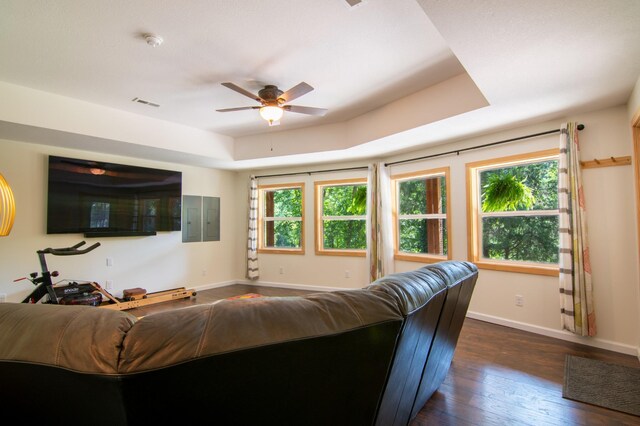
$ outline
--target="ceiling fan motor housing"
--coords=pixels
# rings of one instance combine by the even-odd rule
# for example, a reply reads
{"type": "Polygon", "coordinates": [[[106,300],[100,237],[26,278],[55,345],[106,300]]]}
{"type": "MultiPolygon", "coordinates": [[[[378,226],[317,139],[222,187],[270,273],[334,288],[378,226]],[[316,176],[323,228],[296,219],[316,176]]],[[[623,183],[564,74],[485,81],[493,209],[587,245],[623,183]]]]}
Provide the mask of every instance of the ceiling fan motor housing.
{"type": "Polygon", "coordinates": [[[258,95],[265,103],[278,105],[279,98],[284,92],[280,90],[274,85],[267,85],[257,93],[258,95]]]}

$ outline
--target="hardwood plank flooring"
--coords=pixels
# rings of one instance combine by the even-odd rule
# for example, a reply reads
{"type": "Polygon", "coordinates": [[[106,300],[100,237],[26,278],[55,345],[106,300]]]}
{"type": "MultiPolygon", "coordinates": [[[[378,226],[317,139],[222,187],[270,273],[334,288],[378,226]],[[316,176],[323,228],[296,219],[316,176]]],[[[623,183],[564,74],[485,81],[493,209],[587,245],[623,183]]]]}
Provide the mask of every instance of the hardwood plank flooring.
{"type": "Polygon", "coordinates": [[[449,373],[444,382],[412,422],[411,426],[435,425],[640,425],[640,417],[634,416],[595,406],[562,398],[565,356],[569,354],[640,368],[640,363],[636,357],[569,342],[467,318],[464,324],[449,373]]]}
{"type": "MultiPolygon", "coordinates": [[[[640,364],[636,357],[573,343],[468,318],[464,324],[449,373],[444,382],[412,422],[411,426],[440,425],[501,425],[640,425],[640,417],[634,416],[595,406],[562,398],[562,392],[565,357],[569,354],[640,368],[640,364]]],[[[267,296],[292,296],[313,293],[308,291],[270,287],[260,287],[248,285],[232,285],[203,291],[190,299],[151,305],[127,311],[138,316],[199,304],[248,293],[258,293],[267,296]]]]}

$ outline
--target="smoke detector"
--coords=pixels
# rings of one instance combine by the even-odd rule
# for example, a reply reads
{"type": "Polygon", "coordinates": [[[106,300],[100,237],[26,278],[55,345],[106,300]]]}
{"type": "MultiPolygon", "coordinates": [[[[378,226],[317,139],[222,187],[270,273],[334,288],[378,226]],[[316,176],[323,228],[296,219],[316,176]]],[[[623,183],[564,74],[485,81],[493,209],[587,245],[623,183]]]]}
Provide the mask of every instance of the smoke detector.
{"type": "Polygon", "coordinates": [[[163,42],[163,38],[159,36],[152,34],[148,34],[144,35],[146,43],[152,47],[155,47],[160,46],[163,42]]]}

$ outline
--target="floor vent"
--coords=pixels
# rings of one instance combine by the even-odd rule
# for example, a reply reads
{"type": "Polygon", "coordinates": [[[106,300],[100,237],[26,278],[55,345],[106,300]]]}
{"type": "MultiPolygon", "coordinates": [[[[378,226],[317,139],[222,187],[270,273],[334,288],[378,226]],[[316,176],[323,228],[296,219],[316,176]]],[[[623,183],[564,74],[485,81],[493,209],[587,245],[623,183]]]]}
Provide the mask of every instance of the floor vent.
{"type": "Polygon", "coordinates": [[[134,102],[135,102],[151,106],[155,107],[159,107],[160,106],[159,104],[144,100],[137,97],[136,97],[131,100],[134,102]]]}

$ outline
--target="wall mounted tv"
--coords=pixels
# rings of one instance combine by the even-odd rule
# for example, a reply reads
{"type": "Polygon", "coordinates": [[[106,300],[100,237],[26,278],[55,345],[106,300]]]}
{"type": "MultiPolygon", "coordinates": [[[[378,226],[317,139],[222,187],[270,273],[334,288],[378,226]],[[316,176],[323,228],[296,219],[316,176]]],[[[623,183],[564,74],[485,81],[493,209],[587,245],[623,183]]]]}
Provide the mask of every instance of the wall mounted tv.
{"type": "Polygon", "coordinates": [[[179,231],[181,227],[181,204],[182,176],[181,172],[86,160],[53,156],[49,156],[47,215],[47,234],[74,233],[84,233],[86,237],[153,235],[158,231],[179,231]]]}

